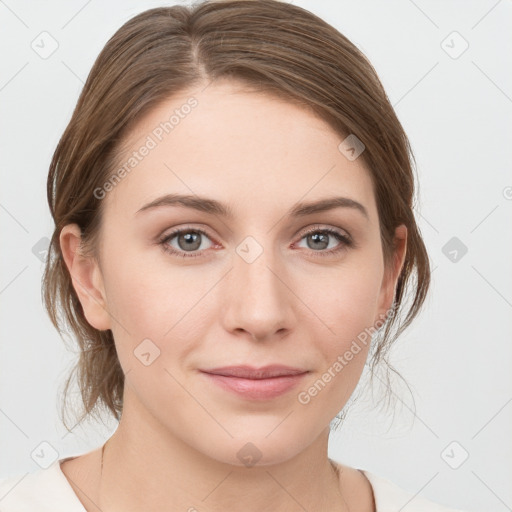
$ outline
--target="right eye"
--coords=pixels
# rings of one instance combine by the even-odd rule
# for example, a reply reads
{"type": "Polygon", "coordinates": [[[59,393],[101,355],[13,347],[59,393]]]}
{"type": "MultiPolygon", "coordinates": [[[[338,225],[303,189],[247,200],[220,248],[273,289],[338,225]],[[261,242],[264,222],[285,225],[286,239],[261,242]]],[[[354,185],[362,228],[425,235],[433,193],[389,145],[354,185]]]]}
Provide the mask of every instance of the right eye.
{"type": "Polygon", "coordinates": [[[205,237],[209,238],[208,234],[203,230],[195,228],[180,228],[165,235],[159,242],[163,249],[165,251],[173,255],[184,258],[201,256],[203,251],[207,249],[203,248],[199,251],[203,241],[202,238],[205,237]],[[175,237],[176,239],[177,247],[169,244],[175,237]]]}

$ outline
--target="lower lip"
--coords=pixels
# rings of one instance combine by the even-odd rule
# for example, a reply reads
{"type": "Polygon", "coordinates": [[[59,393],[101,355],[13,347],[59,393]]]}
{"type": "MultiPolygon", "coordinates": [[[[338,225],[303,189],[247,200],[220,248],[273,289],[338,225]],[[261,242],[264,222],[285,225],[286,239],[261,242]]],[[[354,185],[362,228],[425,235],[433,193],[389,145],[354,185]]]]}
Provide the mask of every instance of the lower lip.
{"type": "Polygon", "coordinates": [[[247,399],[260,400],[269,400],[282,395],[294,388],[307,373],[262,379],[248,379],[236,377],[230,377],[202,372],[216,384],[226,389],[236,393],[247,399]]]}

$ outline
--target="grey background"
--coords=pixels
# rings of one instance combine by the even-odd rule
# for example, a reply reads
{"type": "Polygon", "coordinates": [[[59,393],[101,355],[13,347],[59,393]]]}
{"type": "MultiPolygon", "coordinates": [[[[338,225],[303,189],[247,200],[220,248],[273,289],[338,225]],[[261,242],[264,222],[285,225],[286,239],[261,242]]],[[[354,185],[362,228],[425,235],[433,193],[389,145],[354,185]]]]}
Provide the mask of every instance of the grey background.
{"type": "MultiPolygon", "coordinates": [[[[397,409],[393,417],[373,410],[368,399],[354,403],[342,429],[330,437],[330,456],[352,466],[372,471],[432,500],[468,510],[512,511],[512,448],[511,319],[512,297],[512,229],[511,119],[512,107],[512,76],[510,72],[512,6],[510,1],[302,1],[292,2],[313,11],[340,30],[371,59],[411,141],[418,163],[419,183],[418,219],[433,263],[432,289],[423,313],[397,343],[390,359],[413,389],[417,415],[413,415],[410,396],[397,384],[397,409]]],[[[45,241],[53,231],[44,188],[51,155],[70,117],[89,70],[109,37],[129,18],[145,9],[170,3],[142,1],[49,1],[43,2],[0,1],[0,42],[1,176],[0,201],[1,249],[0,298],[0,477],[33,471],[40,468],[31,454],[50,443],[59,458],[97,448],[115,428],[115,422],[75,429],[68,435],[58,419],[58,393],[76,355],[67,351],[43,310],[40,293],[45,241]],[[47,51],[55,39],[59,47],[44,59],[33,48],[44,37],[47,51]]],[[[414,509],[412,501],[403,511],[414,509]]]]}

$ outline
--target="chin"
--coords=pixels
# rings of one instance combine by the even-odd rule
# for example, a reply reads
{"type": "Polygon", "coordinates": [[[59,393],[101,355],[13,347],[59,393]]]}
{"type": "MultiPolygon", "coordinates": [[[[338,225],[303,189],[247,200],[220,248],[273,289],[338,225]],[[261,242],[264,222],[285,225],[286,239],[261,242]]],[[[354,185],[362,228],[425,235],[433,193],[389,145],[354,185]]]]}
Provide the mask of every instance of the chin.
{"type": "Polygon", "coordinates": [[[212,439],[211,435],[201,438],[208,441],[207,446],[196,446],[201,451],[207,456],[222,463],[245,468],[268,466],[284,463],[301,453],[314,439],[313,434],[309,440],[305,438],[306,432],[297,432],[295,436],[291,430],[292,424],[285,421],[276,429],[280,421],[262,422],[262,429],[257,429],[253,422],[250,432],[246,429],[244,434],[237,434],[228,428],[234,438],[230,438],[226,432],[220,432],[216,439],[212,439]],[[272,426],[268,428],[270,422],[272,426]]]}

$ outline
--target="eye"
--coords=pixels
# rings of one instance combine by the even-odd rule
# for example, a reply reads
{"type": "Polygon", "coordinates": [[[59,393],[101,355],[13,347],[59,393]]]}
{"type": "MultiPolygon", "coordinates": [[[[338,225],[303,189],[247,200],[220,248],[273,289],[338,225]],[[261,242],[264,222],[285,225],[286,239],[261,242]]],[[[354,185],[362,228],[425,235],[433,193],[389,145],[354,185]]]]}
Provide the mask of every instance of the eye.
{"type": "Polygon", "coordinates": [[[352,239],[347,235],[342,232],[332,228],[322,228],[317,226],[302,235],[301,240],[306,240],[307,248],[311,249],[315,256],[325,257],[334,255],[354,245],[352,239]],[[330,244],[329,238],[337,240],[339,243],[337,247],[326,251],[330,244]]]}
{"type": "Polygon", "coordinates": [[[184,258],[200,256],[203,250],[208,249],[202,246],[203,237],[209,238],[208,234],[204,231],[196,228],[182,228],[165,235],[159,242],[163,250],[174,255],[179,256],[184,258]],[[169,244],[175,237],[177,246],[177,247],[169,244]]]}
{"type": "MultiPolygon", "coordinates": [[[[203,245],[204,238],[211,240],[210,236],[204,230],[197,228],[189,228],[185,227],[173,231],[160,238],[159,243],[164,251],[173,255],[184,258],[201,256],[204,251],[209,248],[203,245]]],[[[326,257],[334,255],[355,245],[350,236],[336,229],[318,226],[316,226],[302,234],[300,241],[305,240],[310,250],[314,257],[326,257]],[[326,250],[330,244],[329,238],[338,241],[338,246],[333,249],[326,250]]]]}

